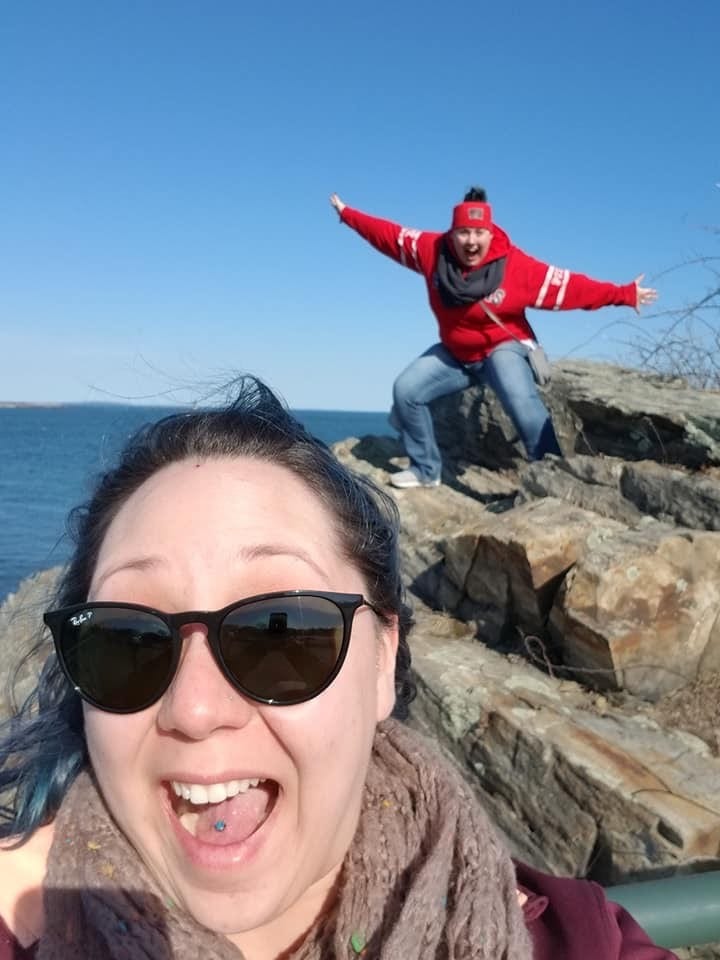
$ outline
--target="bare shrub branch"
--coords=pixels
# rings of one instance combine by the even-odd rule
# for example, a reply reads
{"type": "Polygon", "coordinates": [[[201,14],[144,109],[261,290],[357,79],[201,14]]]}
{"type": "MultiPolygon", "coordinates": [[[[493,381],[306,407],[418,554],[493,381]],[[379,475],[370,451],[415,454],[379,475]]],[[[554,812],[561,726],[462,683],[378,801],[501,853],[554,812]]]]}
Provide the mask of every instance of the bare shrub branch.
{"type": "Polygon", "coordinates": [[[698,256],[666,270],[661,276],[700,265],[712,277],[710,286],[706,293],[687,306],[660,311],[648,315],[647,319],[664,319],[665,325],[651,333],[643,332],[629,344],[635,361],[642,368],[664,376],[681,377],[691,386],[702,389],[720,389],[720,256],[698,256]]]}

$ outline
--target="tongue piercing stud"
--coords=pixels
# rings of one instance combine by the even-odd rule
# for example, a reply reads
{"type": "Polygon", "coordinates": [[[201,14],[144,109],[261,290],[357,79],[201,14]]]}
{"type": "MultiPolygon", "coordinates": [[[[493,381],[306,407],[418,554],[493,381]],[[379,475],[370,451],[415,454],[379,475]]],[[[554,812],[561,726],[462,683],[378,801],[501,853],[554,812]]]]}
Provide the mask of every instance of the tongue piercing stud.
{"type": "Polygon", "coordinates": [[[223,832],[226,827],[226,822],[223,820],[217,820],[214,825],[214,829],[218,832],[223,832]]]}

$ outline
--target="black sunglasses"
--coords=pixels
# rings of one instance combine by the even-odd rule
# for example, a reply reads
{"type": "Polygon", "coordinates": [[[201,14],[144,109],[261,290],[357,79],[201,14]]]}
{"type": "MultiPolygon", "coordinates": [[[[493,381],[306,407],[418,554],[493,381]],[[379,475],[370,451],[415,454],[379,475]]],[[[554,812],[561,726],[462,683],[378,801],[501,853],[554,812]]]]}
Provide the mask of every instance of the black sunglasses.
{"type": "Polygon", "coordinates": [[[362,605],[381,613],[361,595],[323,592],[293,591],[263,594],[238,601],[218,611],[190,611],[171,614],[133,603],[91,602],[47,612],[43,618],[52,633],[59,662],[76,692],[88,703],[112,713],[133,713],[151,706],[166,692],[177,670],[182,646],[180,627],[197,622],[207,627],[209,647],[220,669],[232,686],[250,699],[264,704],[293,705],[315,698],[333,682],[346,657],[354,614],[362,605]]]}

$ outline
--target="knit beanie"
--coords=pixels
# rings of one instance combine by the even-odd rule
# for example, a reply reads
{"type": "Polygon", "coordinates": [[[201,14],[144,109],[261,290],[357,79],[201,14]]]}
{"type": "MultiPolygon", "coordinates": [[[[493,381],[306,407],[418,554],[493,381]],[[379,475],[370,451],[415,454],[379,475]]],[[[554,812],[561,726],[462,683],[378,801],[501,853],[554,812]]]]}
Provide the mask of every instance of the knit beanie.
{"type": "Polygon", "coordinates": [[[454,206],[451,229],[470,228],[482,229],[480,228],[492,229],[492,212],[490,204],[485,202],[471,201],[467,201],[454,206]]]}

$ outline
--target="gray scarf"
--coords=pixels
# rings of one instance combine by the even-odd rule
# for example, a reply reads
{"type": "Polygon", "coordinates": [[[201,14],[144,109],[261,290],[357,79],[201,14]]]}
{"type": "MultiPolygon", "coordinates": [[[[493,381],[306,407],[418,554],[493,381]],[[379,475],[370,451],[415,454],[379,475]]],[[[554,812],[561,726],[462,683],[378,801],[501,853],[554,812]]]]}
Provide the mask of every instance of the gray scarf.
{"type": "MultiPolygon", "coordinates": [[[[341,873],[336,900],[326,916],[316,922],[291,958],[295,960],[440,960],[530,960],[532,951],[517,900],[513,865],[470,789],[425,740],[396,721],[387,721],[377,729],[359,824],[341,873]]],[[[167,900],[110,816],[90,774],[81,773],[59,810],[45,884],[46,929],[39,945],[39,960],[96,960],[241,960],[243,954],[226,938],[203,927],[167,900]]]]}
{"type": "Polygon", "coordinates": [[[463,306],[482,300],[496,290],[500,285],[504,276],[506,257],[501,257],[482,265],[476,269],[465,271],[452,253],[446,237],[442,238],[436,268],[438,291],[443,303],[447,307],[463,306]]]}

